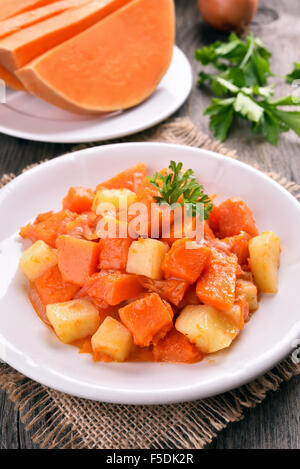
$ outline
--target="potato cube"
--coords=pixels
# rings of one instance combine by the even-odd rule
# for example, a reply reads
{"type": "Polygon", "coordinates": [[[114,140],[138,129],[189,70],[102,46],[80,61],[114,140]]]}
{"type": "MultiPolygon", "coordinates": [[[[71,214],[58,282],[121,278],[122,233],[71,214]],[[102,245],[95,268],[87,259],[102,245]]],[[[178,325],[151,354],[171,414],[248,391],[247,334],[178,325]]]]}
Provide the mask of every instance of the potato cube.
{"type": "Polygon", "coordinates": [[[97,215],[103,213],[101,210],[101,204],[112,204],[115,208],[117,210],[128,207],[137,201],[137,197],[135,193],[127,189],[107,189],[103,188],[98,190],[94,199],[93,204],[93,211],[95,211],[97,215]]]}
{"type": "Polygon", "coordinates": [[[256,310],[258,306],[257,291],[257,287],[250,281],[241,279],[237,281],[237,294],[240,295],[244,295],[245,299],[249,306],[249,310],[251,311],[255,311],[256,310]]]}
{"type": "Polygon", "coordinates": [[[237,335],[238,333],[238,329],[228,317],[223,313],[210,306],[202,305],[195,306],[193,305],[189,305],[184,308],[176,320],[175,327],[178,331],[182,333],[204,353],[212,353],[228,347],[237,335]]]}
{"type": "Polygon", "coordinates": [[[128,255],[127,265],[126,269],[128,273],[132,273],[145,276],[153,279],[160,280],[162,277],[161,265],[165,255],[169,249],[169,246],[164,242],[153,239],[145,239],[141,238],[132,243],[129,250],[128,255]]]}
{"type": "Polygon", "coordinates": [[[281,247],[279,238],[274,232],[268,231],[269,232],[264,232],[253,238],[249,241],[250,263],[254,278],[259,290],[266,293],[276,293],[278,290],[278,271],[280,260],[281,247]]]}
{"type": "Polygon", "coordinates": [[[89,301],[82,299],[77,299],[66,302],[47,305],[46,310],[47,316],[58,338],[64,343],[71,343],[77,340],[93,335],[98,329],[100,322],[99,312],[95,306],[89,301]]]}
{"type": "Polygon", "coordinates": [[[57,264],[58,260],[56,250],[49,247],[43,240],[37,241],[30,247],[24,252],[20,260],[20,268],[30,281],[34,281],[39,277],[47,270],[51,268],[57,264]]]}
{"type": "Polygon", "coordinates": [[[108,316],[100,326],[96,333],[92,336],[92,347],[94,352],[99,353],[104,353],[110,357],[114,360],[119,361],[123,361],[127,358],[130,353],[133,343],[132,337],[128,329],[118,321],[113,318],[108,316]]]}

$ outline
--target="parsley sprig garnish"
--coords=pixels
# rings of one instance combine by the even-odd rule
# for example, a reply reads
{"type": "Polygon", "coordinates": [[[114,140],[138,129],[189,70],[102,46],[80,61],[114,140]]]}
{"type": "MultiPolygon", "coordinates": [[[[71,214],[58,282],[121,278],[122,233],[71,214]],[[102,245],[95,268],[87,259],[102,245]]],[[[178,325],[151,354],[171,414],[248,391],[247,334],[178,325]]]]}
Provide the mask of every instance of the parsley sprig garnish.
{"type": "MultiPolygon", "coordinates": [[[[210,127],[217,139],[222,142],[226,139],[236,119],[240,118],[250,121],[252,130],[256,134],[262,134],[271,144],[277,144],[280,133],[291,129],[300,137],[300,112],[281,109],[285,106],[299,106],[300,99],[295,96],[290,96],[280,99],[274,99],[274,86],[267,86],[267,80],[272,74],[270,66],[271,52],[267,50],[260,40],[250,35],[244,40],[238,38],[235,34],[231,34],[227,43],[218,41],[207,47],[195,51],[195,57],[202,65],[212,65],[217,73],[209,73],[200,70],[198,85],[208,84],[213,92],[217,97],[212,99],[211,105],[206,109],[205,114],[210,116],[210,127]]],[[[293,71],[285,77],[287,82],[292,83],[299,75],[300,71],[299,64],[295,62],[293,71]]]]}
{"type": "Polygon", "coordinates": [[[199,216],[201,218],[208,219],[209,213],[212,209],[211,199],[204,192],[204,187],[197,182],[196,177],[192,168],[182,172],[183,165],[180,161],[177,165],[175,161],[171,161],[169,167],[170,171],[166,174],[156,172],[150,179],[150,183],[157,189],[160,195],[153,197],[157,204],[167,204],[172,207],[174,204],[178,203],[183,206],[187,204],[188,212],[190,217],[199,216]]]}

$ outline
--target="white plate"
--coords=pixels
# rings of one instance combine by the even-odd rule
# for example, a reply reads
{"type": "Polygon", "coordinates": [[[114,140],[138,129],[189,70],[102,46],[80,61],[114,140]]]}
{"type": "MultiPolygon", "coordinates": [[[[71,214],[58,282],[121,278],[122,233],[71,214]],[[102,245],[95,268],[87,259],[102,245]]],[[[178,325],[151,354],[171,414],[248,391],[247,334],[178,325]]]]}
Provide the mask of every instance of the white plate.
{"type": "Polygon", "coordinates": [[[113,145],[89,149],[57,158],[25,173],[14,180],[0,191],[0,214],[1,224],[0,247],[0,337],[1,349],[0,356],[13,367],[36,381],[61,391],[86,398],[111,402],[137,404],[154,404],[203,398],[220,393],[248,382],[272,367],[292,349],[295,339],[300,338],[299,288],[300,268],[299,236],[300,228],[300,207],[297,201],[279,185],[256,170],[242,163],[214,153],[182,146],[148,143],[113,145]],[[217,193],[220,200],[232,196],[241,196],[254,211],[260,230],[274,230],[282,240],[282,255],[279,279],[279,293],[275,295],[264,295],[259,308],[233,345],[228,350],[214,355],[212,364],[206,359],[199,363],[191,365],[157,364],[153,363],[94,363],[89,355],[79,355],[76,348],[61,344],[37,317],[26,295],[27,282],[18,269],[18,260],[25,245],[16,233],[19,227],[35,217],[37,213],[60,208],[61,200],[71,185],[93,186],[141,160],[149,166],[149,174],[168,165],[170,159],[183,162],[185,167],[192,167],[209,193],[217,193]]]}
{"type": "Polygon", "coordinates": [[[117,138],[136,133],[151,127],[166,119],[176,111],[186,100],[191,90],[192,84],[192,72],[190,64],[181,50],[175,46],[172,61],[168,71],[152,96],[139,106],[123,112],[110,113],[103,116],[82,116],[64,111],[26,93],[7,90],[6,104],[0,104],[0,132],[13,136],[30,140],[59,143],[73,143],[99,141],[117,138]]]}

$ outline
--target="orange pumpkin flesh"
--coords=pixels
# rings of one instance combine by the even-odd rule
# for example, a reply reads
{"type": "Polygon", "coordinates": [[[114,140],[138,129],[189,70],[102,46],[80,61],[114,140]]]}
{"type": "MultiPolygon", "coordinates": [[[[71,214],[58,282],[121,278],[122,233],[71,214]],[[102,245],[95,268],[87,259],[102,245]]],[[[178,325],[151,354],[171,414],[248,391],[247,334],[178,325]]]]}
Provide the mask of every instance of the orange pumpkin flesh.
{"type": "Polygon", "coordinates": [[[10,0],[0,0],[0,20],[12,17],[23,12],[25,12],[35,8],[41,7],[54,2],[56,0],[16,0],[18,1],[10,0]]]}
{"type": "Polygon", "coordinates": [[[93,2],[87,3],[77,8],[70,9],[60,14],[15,33],[5,38],[0,41],[0,63],[8,70],[13,73],[18,69],[45,52],[75,36],[104,18],[118,8],[131,0],[107,0],[104,2],[100,0],[94,0],[93,2]]]}
{"type": "Polygon", "coordinates": [[[11,18],[0,21],[0,38],[3,38],[32,25],[47,19],[56,15],[64,11],[81,5],[88,2],[90,0],[61,0],[54,3],[31,10],[23,12],[12,17],[11,18]]]}
{"type": "Polygon", "coordinates": [[[1,64],[0,67],[0,79],[4,81],[6,85],[7,86],[12,89],[19,91],[25,91],[25,88],[23,84],[12,74],[5,69],[1,64]]]}
{"type": "MultiPolygon", "coordinates": [[[[130,108],[140,103],[152,94],[166,72],[171,61],[174,41],[175,21],[173,0],[161,0],[157,2],[150,0],[132,0],[131,2],[88,29],[39,57],[17,72],[17,76],[32,94],[66,110],[79,113],[98,113],[130,108]]],[[[2,47],[1,61],[13,65],[2,47]]]]}

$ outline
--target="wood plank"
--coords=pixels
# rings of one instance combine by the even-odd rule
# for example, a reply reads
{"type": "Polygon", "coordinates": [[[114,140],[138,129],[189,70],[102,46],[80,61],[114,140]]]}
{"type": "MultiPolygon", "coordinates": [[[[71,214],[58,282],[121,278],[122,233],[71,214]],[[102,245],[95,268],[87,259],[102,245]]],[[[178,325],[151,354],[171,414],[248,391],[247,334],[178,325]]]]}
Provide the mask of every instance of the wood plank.
{"type": "Polygon", "coordinates": [[[208,448],[223,449],[300,449],[300,413],[299,396],[300,384],[298,378],[293,378],[291,382],[282,384],[279,391],[272,393],[258,406],[254,409],[250,409],[245,412],[245,418],[241,421],[230,425],[223,431],[217,437],[208,448]]]}
{"type": "Polygon", "coordinates": [[[15,449],[19,448],[18,425],[19,417],[18,413],[14,411],[13,405],[4,392],[0,390],[0,449],[15,449]]]}

